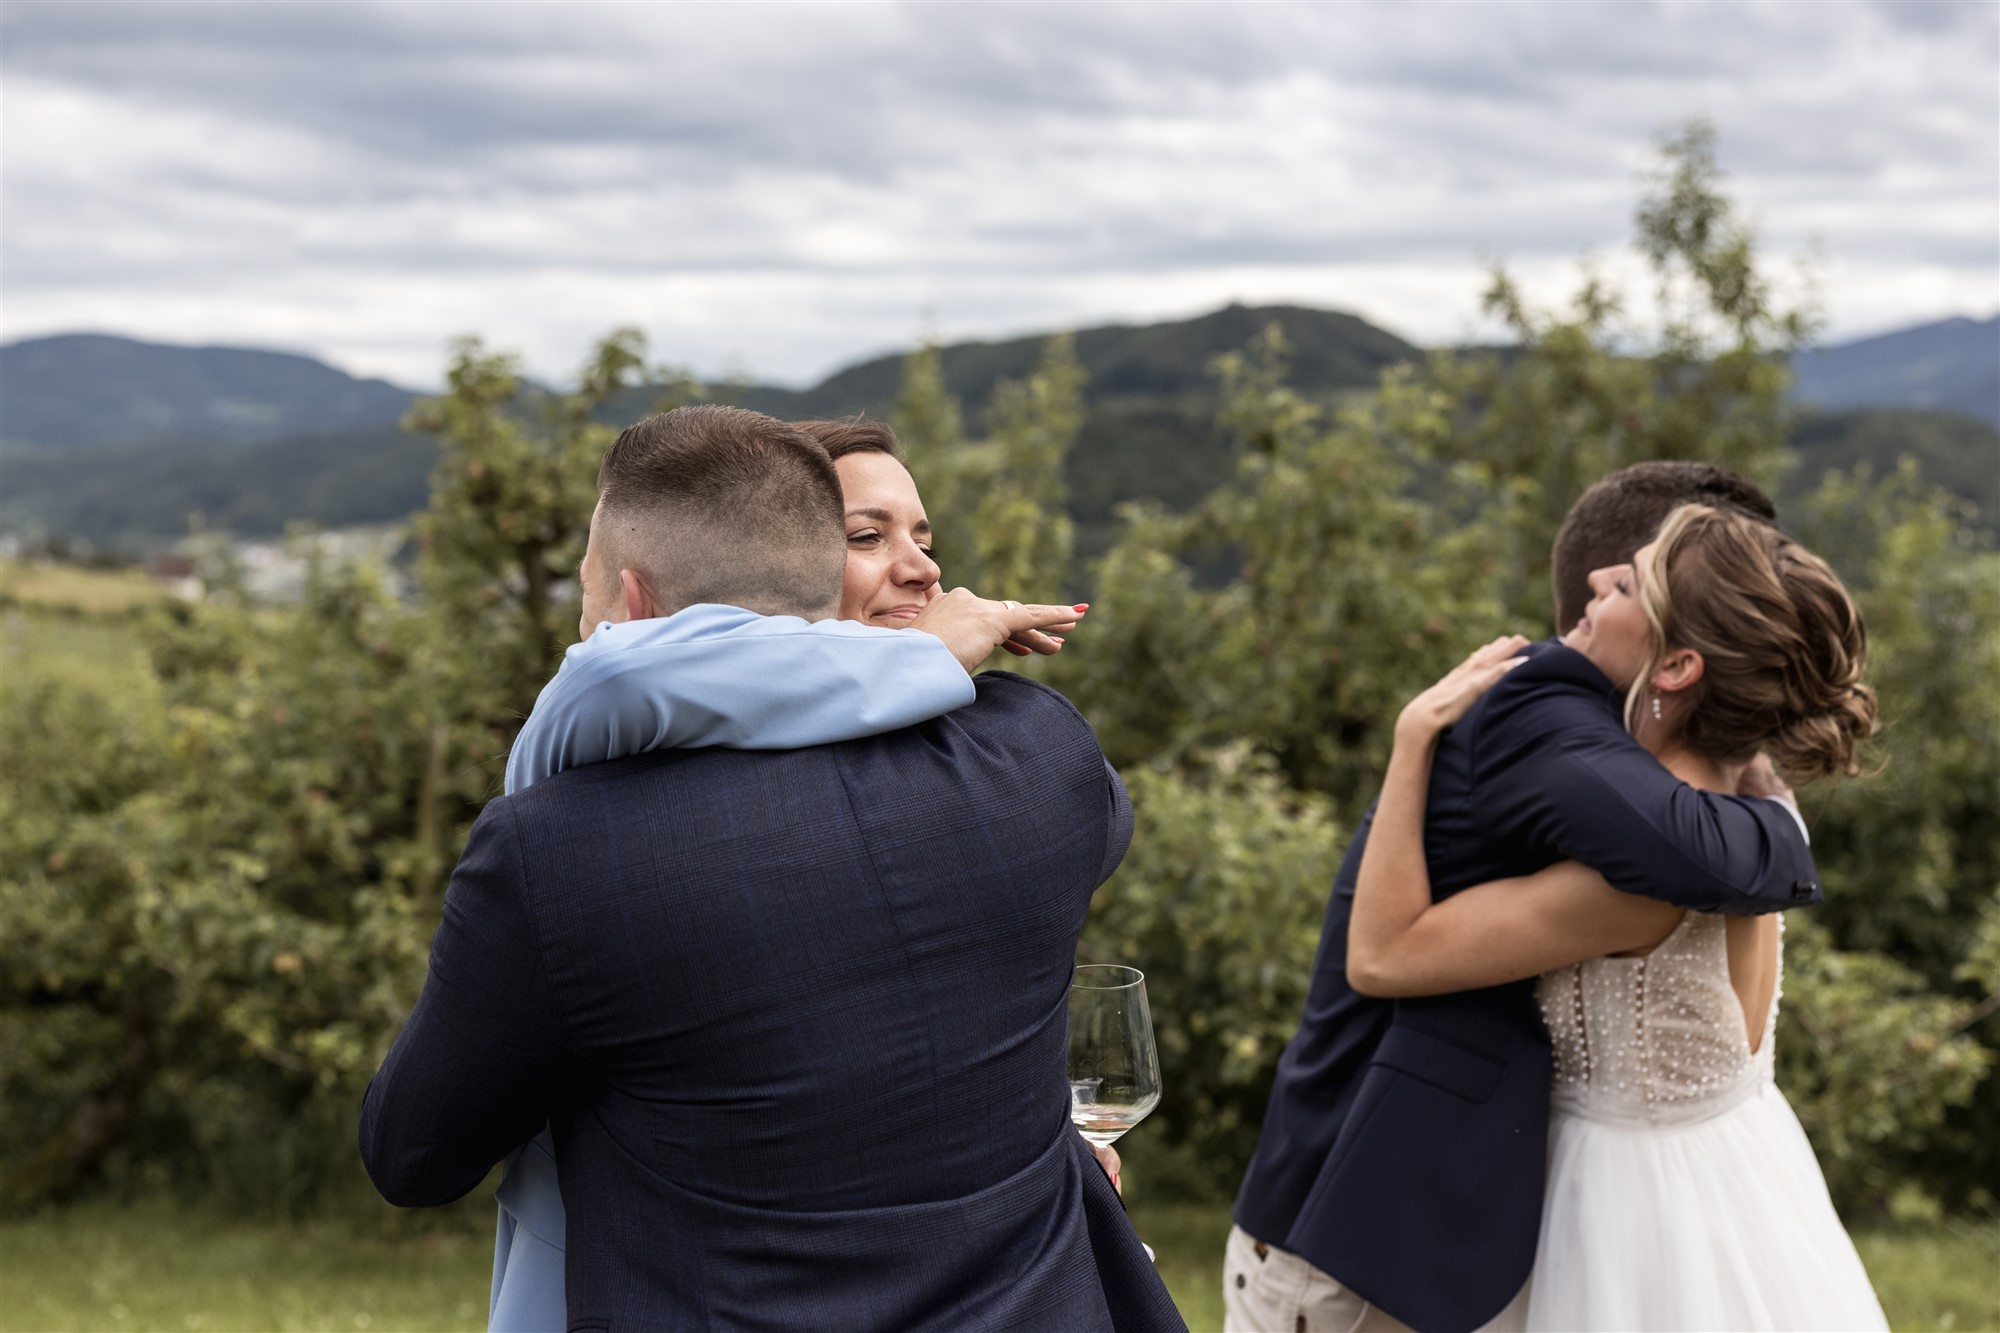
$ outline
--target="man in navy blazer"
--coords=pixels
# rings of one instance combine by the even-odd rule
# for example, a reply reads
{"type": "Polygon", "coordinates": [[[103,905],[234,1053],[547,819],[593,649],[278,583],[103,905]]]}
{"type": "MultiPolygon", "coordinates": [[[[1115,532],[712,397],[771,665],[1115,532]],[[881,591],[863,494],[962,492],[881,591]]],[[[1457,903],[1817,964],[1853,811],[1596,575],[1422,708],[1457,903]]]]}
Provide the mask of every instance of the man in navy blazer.
{"type": "MultiPolygon", "coordinates": [[[[434,1206],[464,1195],[506,1153],[551,1123],[568,1219],[567,1284],[570,1329],[1183,1329],[1103,1170],[1070,1124],[1065,1022],[1075,944],[1092,894],[1125,854],[1131,811],[1087,724],[1061,695],[1019,676],[985,673],[967,707],[905,731],[804,750],[664,752],[573,769],[485,807],[451,881],[422,996],[365,1098],[360,1143],[370,1175],[391,1203],[434,1206]]],[[[736,408],[682,408],[629,428],[607,454],[583,572],[586,613],[611,598],[642,595],[665,610],[713,600],[768,614],[827,615],[838,595],[845,545],[839,483],[825,452],[793,427],[736,408]]]]}
{"type": "MultiPolygon", "coordinates": [[[[1336,876],[1300,1028],[1280,1060],[1259,1143],[1236,1202],[1224,1276],[1229,1329],[1418,1329],[1428,1333],[1460,1333],[1489,1321],[1514,1296],[1532,1268],[1541,1213],[1551,1074],[1550,1048],[1529,981],[1454,995],[1390,1001],[1358,995],[1345,980],[1349,913],[1370,823],[1364,819],[1336,876]]],[[[1700,911],[1763,913],[1820,901],[1818,878],[1795,813],[1774,800],[1710,795],[1678,782],[1624,730],[1621,688],[1577,652],[1554,640],[1529,648],[1530,661],[1509,673],[1437,745],[1424,840],[1435,896],[1579,859],[1620,888],[1700,911]]],[[[1657,462],[1615,473],[1578,500],[1558,537],[1554,562],[1559,624],[1575,625],[1586,603],[1588,570],[1627,562],[1673,508],[1688,502],[1730,503],[1772,520],[1771,502],[1747,481],[1703,464],[1657,462]]]]}

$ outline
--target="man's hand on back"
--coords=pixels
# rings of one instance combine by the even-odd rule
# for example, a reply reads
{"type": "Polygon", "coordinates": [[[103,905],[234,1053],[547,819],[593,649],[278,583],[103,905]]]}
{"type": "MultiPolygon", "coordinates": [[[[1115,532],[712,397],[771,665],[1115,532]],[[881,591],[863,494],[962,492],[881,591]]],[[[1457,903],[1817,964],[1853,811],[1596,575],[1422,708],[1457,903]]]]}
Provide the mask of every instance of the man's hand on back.
{"type": "Polygon", "coordinates": [[[1788,807],[1798,824],[1802,835],[1810,842],[1800,807],[1793,791],[1775,768],[1768,756],[1760,751],[1745,767],[1738,781],[1737,795],[1775,800],[1788,807]]]}
{"type": "Polygon", "coordinates": [[[1768,756],[1760,752],[1745,767],[1739,779],[1737,795],[1784,800],[1795,804],[1791,788],[1777,772],[1768,756]]]}
{"type": "Polygon", "coordinates": [[[970,673],[998,646],[1020,657],[1033,653],[1051,655],[1061,649],[1064,640],[1058,636],[1072,630],[1085,612],[1086,606],[1053,606],[984,599],[961,586],[931,600],[911,623],[909,628],[926,631],[943,640],[963,667],[970,673]]]}

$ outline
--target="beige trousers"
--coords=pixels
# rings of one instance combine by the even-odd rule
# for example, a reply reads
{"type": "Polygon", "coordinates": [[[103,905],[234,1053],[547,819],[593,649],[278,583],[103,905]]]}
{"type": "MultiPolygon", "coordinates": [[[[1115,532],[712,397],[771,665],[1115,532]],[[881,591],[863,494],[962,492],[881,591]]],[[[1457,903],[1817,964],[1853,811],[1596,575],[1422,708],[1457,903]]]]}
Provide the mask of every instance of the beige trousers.
{"type": "Polygon", "coordinates": [[[1411,1333],[1407,1325],[1359,1297],[1334,1278],[1295,1255],[1256,1240],[1238,1227],[1232,1227],[1226,1244],[1224,1271],[1225,1333],[1411,1333]]]}

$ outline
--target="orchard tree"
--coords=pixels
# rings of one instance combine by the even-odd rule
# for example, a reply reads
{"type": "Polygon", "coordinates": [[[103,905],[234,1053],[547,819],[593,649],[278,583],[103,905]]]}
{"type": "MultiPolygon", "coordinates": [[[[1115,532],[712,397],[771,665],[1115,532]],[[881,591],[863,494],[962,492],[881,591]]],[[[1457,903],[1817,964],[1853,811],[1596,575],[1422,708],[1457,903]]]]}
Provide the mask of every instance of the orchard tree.
{"type": "Polygon", "coordinates": [[[961,409],[944,384],[941,350],[934,339],[929,338],[904,361],[904,382],[892,422],[904,460],[916,482],[934,530],[933,551],[941,569],[943,586],[969,585],[977,552],[966,520],[972,499],[965,484],[966,442],[961,409]]]}
{"type": "Polygon", "coordinates": [[[447,874],[482,803],[498,790],[506,747],[576,623],[568,583],[587,529],[599,456],[614,432],[594,417],[618,387],[645,381],[684,396],[685,379],[643,369],[644,341],[622,330],[597,348],[572,394],[524,388],[510,361],[466,340],[455,349],[445,396],[418,405],[411,423],[442,438],[431,506],[417,524],[423,546],[416,599],[403,601],[387,569],[314,560],[301,602],[264,606],[227,589],[205,603],[158,613],[147,627],[152,687],[104,702],[62,681],[9,682],[0,704],[0,1025],[0,1099],[11,1131],[0,1143],[0,1200],[29,1205],[98,1184],[184,1180],[263,1207],[362,1187],[351,1145],[353,1107],[418,989],[447,874]]]}
{"type": "Polygon", "coordinates": [[[1658,459],[1697,459],[1732,468],[1771,488],[1779,477],[1789,428],[1790,355],[1814,332],[1817,320],[1808,287],[1788,295],[1761,265],[1756,239],[1726,194],[1710,126],[1696,120],[1666,139],[1636,215],[1636,248],[1652,277],[1654,318],[1649,326],[1634,322],[1630,298],[1589,267],[1566,310],[1534,307],[1504,267],[1496,268],[1482,302],[1509,334],[1504,349],[1482,353],[1439,353],[1430,374],[1450,405],[1451,429],[1440,441],[1437,457],[1473,469],[1517,508],[1511,528],[1509,610],[1537,627],[1550,624],[1546,560],[1564,512],[1589,483],[1630,463],[1658,459]]]}
{"type": "Polygon", "coordinates": [[[437,436],[440,447],[429,507],[418,523],[425,586],[436,613],[484,647],[477,669],[497,678],[516,717],[524,717],[575,629],[574,579],[594,504],[598,463],[619,429],[598,419],[612,399],[636,387],[656,390],[658,411],[698,394],[698,387],[680,371],[646,366],[646,340],[638,330],[625,327],[602,339],[582,369],[573,393],[525,388],[512,355],[491,352],[470,336],[454,343],[443,396],[418,401],[406,421],[407,428],[437,436]]]}
{"type": "Polygon", "coordinates": [[[1883,732],[1872,748],[1877,777],[1802,794],[1829,892],[1822,912],[1828,941],[1866,961],[1827,976],[1828,1005],[1801,1007],[1799,1023],[1818,1023],[1807,1047],[1831,1098],[1854,1114],[1824,1118],[1857,1126],[1839,1140],[1807,1120],[1823,1150],[1837,1143],[1855,1187],[1887,1198],[1889,1181],[1904,1181],[1901,1198],[1990,1211],[2000,1200],[2000,1078],[1978,1076],[2000,1058],[2000,691],[2000,558],[1967,507],[1921,485],[1907,460],[1889,477],[1833,474],[1798,516],[1802,535],[1844,574],[1862,609],[1870,640],[1869,678],[1879,691],[1883,732]],[[1950,1097],[1930,1097],[1921,1071],[1956,1060],[1950,1097]],[[1877,991],[1895,995],[1906,1013],[1920,1005],[1921,1021],[1892,1022],[1877,991]],[[1843,1027],[1824,1017],[1839,997],[1850,1022],[1843,1027]],[[1854,976],[1881,976],[1875,992],[1852,984],[1854,976]]]}
{"type": "Polygon", "coordinates": [[[935,549],[945,587],[965,585],[985,596],[1046,603],[1059,602],[1071,570],[1074,527],[1067,513],[1063,463],[1082,426],[1085,375],[1068,334],[1051,338],[1027,379],[998,383],[993,393],[985,440],[966,441],[960,408],[944,387],[940,352],[928,343],[906,359],[904,385],[893,424],[937,535],[935,549]]]}
{"type": "Polygon", "coordinates": [[[970,455],[970,487],[976,497],[969,507],[968,524],[976,587],[984,596],[1060,604],[1073,560],[1073,525],[1067,513],[1063,463],[1082,426],[1084,374],[1069,334],[1050,338],[1036,367],[1024,381],[1003,381],[994,391],[987,442],[970,455]]]}

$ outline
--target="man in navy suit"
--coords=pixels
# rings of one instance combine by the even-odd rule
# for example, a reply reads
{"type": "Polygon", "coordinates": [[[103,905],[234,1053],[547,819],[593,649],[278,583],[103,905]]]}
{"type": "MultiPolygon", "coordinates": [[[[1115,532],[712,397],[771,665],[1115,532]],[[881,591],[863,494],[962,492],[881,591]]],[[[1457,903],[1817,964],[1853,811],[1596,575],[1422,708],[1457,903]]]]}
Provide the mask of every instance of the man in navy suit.
{"type": "MultiPolygon", "coordinates": [[[[581,767],[490,803],[475,824],[448,891],[423,994],[367,1095],[360,1132],[364,1162],[386,1199],[407,1207],[446,1203],[476,1186],[503,1155],[551,1123],[567,1216],[570,1329],[1182,1329],[1107,1177],[1069,1121],[1065,1012],[1075,945],[1092,893],[1121,860],[1132,832],[1129,804],[1086,723],[1060,694],[1016,675],[985,673],[971,705],[907,730],[799,751],[677,750],[581,767]]],[[[823,449],[793,427],[736,408],[680,408],[629,428],[607,453],[583,571],[586,607],[641,593],[664,611],[707,601],[814,619],[831,613],[840,589],[845,536],[838,478],[823,449]]]]}
{"type": "MultiPolygon", "coordinates": [[[[1258,1147],[1236,1201],[1224,1277],[1229,1329],[1292,1333],[1414,1327],[1428,1333],[1456,1333],[1483,1325],[1511,1300],[1532,1268],[1541,1212],[1552,1058],[1530,981],[1426,999],[1374,1000],[1354,992],[1345,976],[1349,914],[1369,824],[1364,819],[1336,877],[1300,1028],[1280,1060],[1258,1147]]],[[[1708,795],[1677,781],[1623,729],[1620,706],[1624,687],[1558,640],[1531,647],[1529,661],[1508,674],[1438,743],[1424,841],[1436,897],[1575,858],[1621,888],[1695,910],[1756,914],[1820,901],[1818,879],[1796,814],[1773,800],[1708,795]]],[[[1588,600],[1587,572],[1629,561],[1672,509],[1684,503],[1730,504],[1772,521],[1771,501],[1744,479],[1700,463],[1648,463],[1613,474],[1579,499],[1558,536],[1553,561],[1559,625],[1574,626],[1588,600]]]]}

